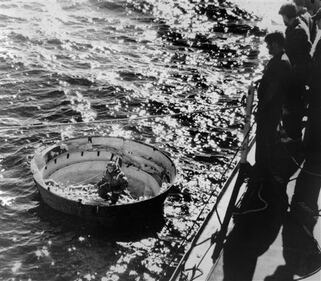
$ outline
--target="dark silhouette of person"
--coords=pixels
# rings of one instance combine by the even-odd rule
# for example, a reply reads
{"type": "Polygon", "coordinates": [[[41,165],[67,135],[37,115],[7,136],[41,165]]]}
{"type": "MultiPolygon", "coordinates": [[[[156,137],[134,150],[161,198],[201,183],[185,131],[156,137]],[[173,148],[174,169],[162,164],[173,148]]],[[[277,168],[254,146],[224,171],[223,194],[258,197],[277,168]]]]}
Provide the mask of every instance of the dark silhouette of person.
{"type": "Polygon", "coordinates": [[[318,201],[321,184],[321,125],[320,121],[321,111],[321,16],[321,7],[312,18],[317,24],[318,30],[312,50],[311,88],[310,92],[308,112],[308,121],[306,130],[305,153],[306,157],[304,165],[297,179],[294,193],[291,203],[290,211],[282,232],[284,249],[283,254],[287,265],[278,268],[275,274],[276,277],[281,277],[285,280],[292,280],[294,274],[301,276],[308,275],[321,268],[321,254],[319,246],[313,236],[314,229],[319,215],[318,201]]]}
{"type": "Polygon", "coordinates": [[[306,88],[309,82],[309,76],[311,64],[311,58],[310,53],[311,47],[310,36],[310,32],[308,27],[298,15],[297,9],[294,3],[288,3],[281,6],[279,13],[283,18],[284,24],[286,25],[285,38],[285,51],[289,58],[293,69],[293,77],[291,90],[285,99],[285,103],[283,111],[283,126],[287,134],[289,140],[302,141],[302,130],[303,126],[302,119],[306,109],[307,97],[306,88]]]}
{"type": "Polygon", "coordinates": [[[275,32],[267,35],[265,39],[269,53],[272,57],[265,67],[264,72],[257,91],[258,97],[258,107],[256,115],[257,128],[256,133],[256,155],[255,153],[256,170],[260,178],[269,175],[269,176],[273,174],[277,176],[274,168],[273,157],[275,144],[280,141],[278,130],[278,125],[280,124],[285,97],[289,95],[291,79],[291,65],[287,56],[284,50],[285,39],[283,34],[280,32],[275,32]]]}
{"type": "Polygon", "coordinates": [[[303,277],[308,276],[320,270],[321,266],[321,254],[318,242],[314,239],[313,232],[319,216],[318,205],[318,201],[321,184],[321,155],[320,151],[313,155],[311,154],[307,156],[303,167],[296,181],[295,188],[290,207],[290,210],[285,217],[282,233],[283,249],[283,256],[285,261],[285,265],[280,265],[271,276],[266,277],[263,281],[293,281],[295,276],[303,277]]]}
{"type": "Polygon", "coordinates": [[[257,175],[250,177],[247,190],[238,209],[234,214],[234,226],[225,243],[223,258],[224,281],[248,281],[252,280],[258,257],[262,255],[274,241],[283,223],[288,205],[288,200],[286,192],[286,186],[289,177],[296,168],[291,162],[280,146],[280,138],[278,134],[278,125],[280,121],[283,103],[291,79],[291,67],[288,59],[284,52],[284,35],[278,31],[266,35],[265,41],[272,57],[265,68],[258,92],[257,130],[256,135],[257,139],[256,158],[256,169],[260,170],[261,178],[257,181],[257,175]]]}
{"type": "Polygon", "coordinates": [[[319,246],[313,235],[315,226],[319,215],[318,199],[320,194],[321,180],[321,125],[320,121],[321,111],[321,35],[320,31],[321,27],[321,7],[313,17],[318,26],[318,31],[312,51],[312,58],[311,87],[308,111],[308,122],[306,130],[305,142],[306,146],[305,161],[304,165],[297,179],[294,192],[291,203],[290,211],[286,217],[282,232],[283,244],[283,254],[286,264],[278,267],[272,276],[267,277],[265,281],[289,280],[293,280],[294,274],[303,277],[321,269],[321,254],[319,246]]]}
{"type": "MultiPolygon", "coordinates": [[[[251,196],[245,194],[240,211],[240,215],[236,216],[235,225],[227,240],[224,252],[224,281],[252,280],[256,265],[257,258],[265,252],[273,242],[282,226],[283,254],[285,265],[279,265],[273,274],[266,277],[263,281],[293,281],[296,275],[300,278],[310,275],[321,269],[321,254],[319,245],[313,236],[314,230],[319,214],[318,199],[320,195],[321,179],[321,139],[320,135],[321,127],[320,123],[321,109],[320,105],[321,85],[320,79],[321,75],[321,46],[320,35],[318,32],[312,52],[311,85],[311,95],[309,101],[306,149],[305,154],[296,154],[297,150],[292,148],[290,143],[284,143],[275,147],[278,155],[277,168],[285,183],[273,181],[273,177],[267,178],[259,188],[259,196],[251,196]],[[289,210],[287,204],[287,196],[285,196],[287,181],[293,172],[299,168],[300,172],[297,178],[289,210]],[[300,164],[303,156],[305,161],[301,169],[300,164]]],[[[321,26],[321,9],[312,18],[321,26]]],[[[258,184],[250,180],[248,190],[258,190],[258,184]]]]}
{"type": "Polygon", "coordinates": [[[313,42],[315,38],[317,30],[317,28],[314,20],[313,20],[311,15],[308,10],[306,6],[306,0],[293,0],[297,8],[297,12],[300,19],[307,25],[309,29],[310,41],[313,42]]]}

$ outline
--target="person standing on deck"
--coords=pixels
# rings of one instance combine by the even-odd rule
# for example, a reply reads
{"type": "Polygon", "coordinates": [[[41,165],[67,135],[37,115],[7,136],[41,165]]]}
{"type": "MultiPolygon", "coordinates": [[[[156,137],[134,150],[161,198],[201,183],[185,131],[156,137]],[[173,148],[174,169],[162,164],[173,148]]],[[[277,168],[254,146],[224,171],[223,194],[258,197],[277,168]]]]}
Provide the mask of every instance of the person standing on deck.
{"type": "Polygon", "coordinates": [[[314,273],[320,269],[321,265],[321,254],[320,247],[316,239],[314,239],[315,228],[320,215],[320,208],[318,201],[320,195],[321,179],[320,175],[321,167],[321,124],[320,122],[321,110],[321,13],[321,7],[312,18],[317,23],[318,29],[311,51],[312,57],[311,78],[308,114],[308,120],[305,135],[306,152],[304,164],[297,177],[289,211],[284,222],[282,232],[284,265],[278,266],[273,275],[267,277],[264,281],[289,280],[294,280],[294,276],[306,277],[314,273]]]}
{"type": "Polygon", "coordinates": [[[284,24],[286,25],[285,38],[285,51],[290,60],[293,71],[293,76],[291,90],[285,98],[285,102],[283,110],[283,126],[287,134],[288,140],[300,141],[302,136],[302,118],[306,108],[306,87],[308,84],[310,71],[311,61],[310,51],[311,49],[310,34],[308,26],[299,18],[295,4],[289,3],[281,6],[279,13],[283,18],[284,24]]]}
{"type": "Polygon", "coordinates": [[[267,277],[264,281],[285,280],[294,280],[294,276],[304,277],[314,273],[320,269],[321,265],[321,252],[317,241],[314,237],[314,231],[319,215],[319,209],[318,200],[320,192],[321,180],[320,174],[321,168],[321,126],[320,122],[321,110],[321,21],[321,8],[312,18],[317,23],[318,29],[315,40],[311,49],[312,59],[311,73],[309,73],[311,79],[308,112],[308,120],[305,135],[306,152],[304,165],[297,176],[294,191],[290,205],[290,209],[283,224],[282,236],[283,244],[283,254],[285,265],[280,265],[276,270],[272,276],[267,277]]]}
{"type": "Polygon", "coordinates": [[[256,152],[255,156],[256,164],[256,168],[259,177],[265,176],[267,172],[268,175],[275,174],[271,171],[275,165],[272,163],[273,147],[279,140],[277,127],[280,123],[285,96],[287,95],[290,88],[291,78],[291,65],[287,56],[284,50],[285,39],[283,34],[280,32],[276,32],[266,35],[265,40],[269,53],[272,57],[266,66],[258,88],[258,108],[256,116],[257,125],[256,138],[256,152]]]}
{"type": "Polygon", "coordinates": [[[306,154],[304,166],[297,179],[294,192],[291,203],[290,212],[291,217],[295,224],[301,226],[297,232],[301,235],[296,239],[292,239],[293,229],[290,224],[289,231],[284,231],[284,238],[291,248],[297,250],[299,259],[293,259],[292,255],[288,254],[289,263],[294,265],[306,275],[309,273],[321,268],[321,253],[319,245],[313,237],[315,227],[320,214],[320,207],[318,203],[318,199],[320,194],[321,178],[320,172],[321,170],[321,125],[320,121],[321,113],[321,7],[313,17],[318,27],[317,36],[312,48],[312,60],[311,87],[308,111],[308,119],[306,131],[306,154]],[[294,246],[298,244],[302,245],[297,249],[294,246]]]}
{"type": "Polygon", "coordinates": [[[306,0],[293,0],[297,8],[299,18],[308,26],[310,35],[310,41],[313,42],[315,38],[317,29],[316,30],[316,25],[312,18],[311,14],[309,13],[307,8],[305,7],[306,5],[306,0]]]}
{"type": "MultiPolygon", "coordinates": [[[[311,49],[312,60],[311,73],[311,80],[310,87],[309,104],[307,112],[308,117],[305,135],[305,146],[306,150],[305,159],[305,165],[310,165],[308,169],[311,175],[320,178],[321,156],[321,125],[320,121],[321,113],[321,7],[319,10],[311,17],[317,25],[317,30],[316,37],[311,49]]],[[[303,203],[313,212],[318,213],[318,202],[317,202],[320,190],[320,184],[314,187],[310,185],[308,190],[305,186],[296,188],[292,201],[294,206],[303,203]]],[[[312,232],[313,228],[308,226],[308,229],[312,232]]]]}

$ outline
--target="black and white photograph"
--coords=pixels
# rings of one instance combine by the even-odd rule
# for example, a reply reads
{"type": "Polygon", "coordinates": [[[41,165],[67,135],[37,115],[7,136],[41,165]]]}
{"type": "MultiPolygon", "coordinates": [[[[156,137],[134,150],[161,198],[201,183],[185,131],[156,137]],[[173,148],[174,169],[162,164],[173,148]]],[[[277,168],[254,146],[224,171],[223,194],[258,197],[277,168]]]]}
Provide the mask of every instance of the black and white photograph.
{"type": "Polygon", "coordinates": [[[0,0],[0,281],[321,281],[321,269],[321,0],[0,0]]]}

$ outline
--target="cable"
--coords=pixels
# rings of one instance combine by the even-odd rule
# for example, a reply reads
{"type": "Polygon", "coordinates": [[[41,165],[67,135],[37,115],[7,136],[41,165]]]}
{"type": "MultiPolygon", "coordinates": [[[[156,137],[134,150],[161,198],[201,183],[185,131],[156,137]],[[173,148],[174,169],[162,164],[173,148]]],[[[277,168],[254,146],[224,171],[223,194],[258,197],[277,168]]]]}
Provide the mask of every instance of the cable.
{"type": "MultiPolygon", "coordinates": [[[[34,129],[46,127],[70,126],[74,126],[107,123],[107,124],[122,123],[128,123],[133,121],[150,119],[170,117],[185,115],[191,114],[204,113],[204,110],[196,110],[192,112],[184,112],[169,114],[163,114],[143,116],[133,116],[126,118],[118,118],[101,120],[85,121],[73,123],[63,123],[59,122],[47,123],[41,123],[29,124],[6,126],[0,127],[0,131],[3,130],[9,130],[30,129],[34,129]]],[[[197,223],[197,221],[203,213],[205,209],[209,203],[214,194],[216,194],[216,190],[213,190],[205,202],[203,207],[194,222],[190,229],[189,233],[194,228],[197,223]]],[[[239,147],[234,154],[231,160],[224,171],[221,175],[221,182],[226,175],[228,170],[232,165],[240,149],[243,145],[244,141],[243,140],[242,146],[239,147]]],[[[242,105],[238,106],[232,106],[219,109],[221,110],[226,110],[238,108],[242,108],[242,105]]],[[[179,247],[180,249],[188,239],[188,235],[187,234],[181,242],[179,247]]],[[[225,130],[229,130],[231,129],[217,126],[212,126],[212,128],[220,129],[225,130]]],[[[87,182],[91,179],[87,179],[82,182],[77,183],[80,184],[87,182]]],[[[96,178],[99,174],[92,176],[91,178],[96,178]]],[[[174,257],[170,264],[176,258],[174,257]]],[[[222,182],[219,183],[222,184],[222,182]]]]}
{"type": "Polygon", "coordinates": [[[233,212],[233,214],[240,215],[244,215],[248,214],[253,213],[261,212],[267,209],[268,205],[267,201],[263,199],[263,198],[261,194],[263,187],[263,186],[261,183],[258,193],[258,197],[261,201],[262,202],[264,203],[264,206],[260,208],[247,210],[248,211],[238,212],[233,212]]]}
{"type": "MultiPolygon", "coordinates": [[[[72,126],[85,125],[105,123],[111,124],[118,123],[128,123],[132,121],[148,119],[171,117],[187,114],[191,114],[204,113],[204,110],[195,110],[197,111],[189,112],[184,112],[168,114],[151,115],[143,116],[136,116],[134,115],[130,117],[126,118],[119,118],[99,120],[88,121],[84,121],[73,123],[63,123],[59,122],[53,123],[41,123],[31,124],[6,126],[0,127],[0,130],[13,130],[27,128],[25,129],[30,129],[46,127],[69,126],[74,125],[72,126]]],[[[212,126],[213,128],[225,130],[231,130],[228,128],[226,128],[218,126],[212,126]]],[[[226,109],[234,108],[236,107],[229,107],[226,109]]]]}

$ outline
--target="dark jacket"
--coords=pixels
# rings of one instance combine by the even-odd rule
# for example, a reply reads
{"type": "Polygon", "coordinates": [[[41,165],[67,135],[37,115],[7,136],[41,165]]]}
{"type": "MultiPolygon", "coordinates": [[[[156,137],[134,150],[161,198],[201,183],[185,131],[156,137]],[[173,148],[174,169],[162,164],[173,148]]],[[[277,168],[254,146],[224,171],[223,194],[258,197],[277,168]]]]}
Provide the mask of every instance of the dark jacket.
{"type": "Polygon", "coordinates": [[[311,47],[310,34],[308,26],[299,18],[296,18],[294,22],[291,26],[288,26],[285,33],[286,37],[285,44],[285,50],[295,71],[298,70],[299,72],[308,70],[306,69],[301,69],[304,68],[311,63],[311,58],[310,53],[311,47]]]}
{"type": "Polygon", "coordinates": [[[101,180],[97,183],[98,189],[98,193],[105,193],[109,192],[116,193],[120,194],[128,185],[128,181],[126,177],[123,172],[119,169],[117,169],[110,173],[107,170],[106,172],[101,180]]]}
{"type": "Polygon", "coordinates": [[[303,9],[298,12],[298,14],[299,18],[306,24],[309,30],[309,37],[311,43],[313,42],[316,36],[317,30],[317,26],[315,22],[312,18],[310,14],[307,10],[306,8],[303,9]]]}
{"type": "Polygon", "coordinates": [[[277,128],[280,122],[282,114],[282,108],[284,103],[285,97],[289,95],[291,76],[291,65],[287,56],[283,52],[273,57],[268,63],[264,70],[263,76],[258,87],[258,108],[256,118],[257,123],[256,136],[256,148],[255,159],[258,172],[263,175],[266,173],[275,173],[273,166],[275,166],[274,159],[274,147],[278,140],[278,132],[277,128]]]}
{"type": "Polygon", "coordinates": [[[259,101],[258,106],[258,118],[266,118],[268,116],[279,118],[274,115],[280,116],[282,107],[284,100],[289,93],[291,80],[291,65],[289,60],[287,56],[283,53],[275,56],[270,60],[265,68],[264,73],[259,86],[258,91],[258,97],[259,101]]]}

